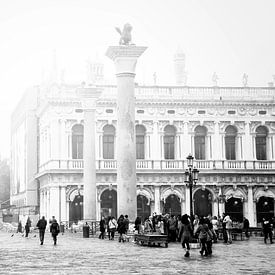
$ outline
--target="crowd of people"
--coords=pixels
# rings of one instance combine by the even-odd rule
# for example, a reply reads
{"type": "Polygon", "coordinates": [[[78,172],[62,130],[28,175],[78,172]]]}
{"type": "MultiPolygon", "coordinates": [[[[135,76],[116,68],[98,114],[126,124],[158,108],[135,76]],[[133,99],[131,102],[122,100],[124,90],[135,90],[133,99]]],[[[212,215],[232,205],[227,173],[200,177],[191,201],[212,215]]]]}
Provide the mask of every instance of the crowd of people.
{"type": "MultiPolygon", "coordinates": [[[[208,256],[212,254],[212,244],[217,242],[222,237],[224,243],[228,244],[232,244],[232,230],[234,226],[233,222],[230,216],[224,213],[220,218],[208,216],[206,217],[199,217],[196,215],[192,218],[186,214],[177,216],[168,214],[161,214],[153,213],[152,215],[144,219],[144,221],[139,217],[136,218],[134,225],[135,234],[154,234],[167,235],[169,242],[181,242],[182,246],[185,250],[185,257],[190,257],[190,243],[199,243],[200,247],[200,254],[204,256],[208,256]]],[[[102,217],[99,224],[100,230],[99,239],[105,239],[105,235],[107,231],[109,241],[110,240],[114,240],[115,232],[119,233],[118,242],[125,242],[129,238],[128,234],[129,230],[129,220],[128,215],[120,215],[117,221],[114,216],[106,218],[102,217]]],[[[262,226],[262,230],[265,244],[269,238],[271,244],[273,242],[272,237],[273,227],[275,224],[274,218],[272,219],[263,219],[262,226]]],[[[50,230],[55,246],[57,242],[57,237],[60,231],[60,228],[58,223],[54,216],[53,216],[49,223],[50,223],[50,230]]],[[[43,216],[38,222],[36,226],[39,230],[40,244],[43,245],[45,232],[47,226],[47,222],[43,216]]],[[[250,225],[248,219],[244,217],[240,227],[245,234],[246,238],[249,238],[249,229],[250,225]]],[[[31,220],[28,218],[25,225],[25,236],[28,237],[31,225],[31,220]]],[[[22,232],[23,228],[22,223],[19,221],[18,228],[18,232],[22,232]]]]}

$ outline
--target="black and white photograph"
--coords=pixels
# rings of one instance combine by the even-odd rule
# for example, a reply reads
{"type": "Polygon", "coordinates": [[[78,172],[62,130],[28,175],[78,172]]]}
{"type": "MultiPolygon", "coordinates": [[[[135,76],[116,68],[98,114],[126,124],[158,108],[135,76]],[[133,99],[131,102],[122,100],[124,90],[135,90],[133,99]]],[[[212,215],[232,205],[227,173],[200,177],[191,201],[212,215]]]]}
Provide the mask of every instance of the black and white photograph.
{"type": "Polygon", "coordinates": [[[275,274],[275,34],[275,1],[270,0],[8,0],[0,0],[0,275],[77,274],[164,275],[181,274],[275,274]]]}

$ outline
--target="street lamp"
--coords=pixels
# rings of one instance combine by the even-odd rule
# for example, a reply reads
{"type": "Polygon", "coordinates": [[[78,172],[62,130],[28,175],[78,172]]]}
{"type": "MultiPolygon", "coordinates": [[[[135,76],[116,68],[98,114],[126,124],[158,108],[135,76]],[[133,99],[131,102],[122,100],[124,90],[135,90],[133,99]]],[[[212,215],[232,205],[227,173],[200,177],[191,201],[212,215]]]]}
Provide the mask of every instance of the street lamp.
{"type": "Polygon", "coordinates": [[[193,206],[192,195],[192,191],[193,185],[195,185],[197,183],[198,179],[199,170],[195,168],[193,168],[193,162],[194,158],[190,153],[187,158],[187,163],[188,169],[186,169],[185,174],[185,182],[189,188],[190,190],[190,214],[191,220],[193,217],[193,206]]]}

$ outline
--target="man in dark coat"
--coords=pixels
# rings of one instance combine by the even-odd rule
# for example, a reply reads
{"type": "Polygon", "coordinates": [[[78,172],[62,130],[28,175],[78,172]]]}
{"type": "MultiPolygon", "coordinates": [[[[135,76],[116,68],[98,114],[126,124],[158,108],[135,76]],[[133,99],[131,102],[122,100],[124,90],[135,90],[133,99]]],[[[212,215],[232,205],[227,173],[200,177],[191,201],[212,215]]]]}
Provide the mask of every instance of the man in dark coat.
{"type": "Polygon", "coordinates": [[[25,229],[25,237],[28,237],[29,231],[30,233],[31,221],[29,217],[28,217],[26,222],[25,229]]]}
{"type": "Polygon", "coordinates": [[[246,238],[249,238],[249,233],[248,232],[250,224],[249,225],[249,220],[245,217],[244,216],[243,223],[243,229],[245,233],[246,238]]]}
{"type": "Polygon", "coordinates": [[[262,226],[264,235],[264,243],[267,243],[268,236],[269,237],[271,245],[273,243],[272,236],[272,225],[271,220],[270,220],[263,218],[262,226]]]}
{"type": "Polygon", "coordinates": [[[42,218],[38,221],[37,226],[39,230],[40,244],[41,245],[43,245],[44,240],[45,230],[47,225],[47,221],[46,221],[44,216],[42,216],[42,218]]]}
{"type": "Polygon", "coordinates": [[[50,231],[52,234],[53,239],[54,241],[54,245],[56,245],[57,240],[57,236],[59,233],[60,232],[59,225],[56,220],[57,219],[53,219],[50,227],[50,231]]]}

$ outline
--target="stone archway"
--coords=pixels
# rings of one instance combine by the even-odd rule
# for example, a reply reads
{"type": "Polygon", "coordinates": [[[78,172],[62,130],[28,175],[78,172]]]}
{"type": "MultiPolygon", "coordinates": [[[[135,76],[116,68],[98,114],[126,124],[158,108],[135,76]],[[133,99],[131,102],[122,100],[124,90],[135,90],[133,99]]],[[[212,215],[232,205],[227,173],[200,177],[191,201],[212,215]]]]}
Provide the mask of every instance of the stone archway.
{"type": "Polygon", "coordinates": [[[74,199],[69,202],[69,223],[73,223],[73,222],[77,223],[79,220],[83,220],[83,194],[82,196],[79,192],[77,195],[75,195],[74,199]]]}
{"type": "Polygon", "coordinates": [[[228,199],[227,200],[225,203],[225,213],[231,217],[232,221],[242,222],[243,220],[243,200],[240,198],[232,197],[228,199]]]}
{"type": "Polygon", "coordinates": [[[101,216],[107,217],[110,216],[115,216],[113,217],[117,218],[117,194],[116,190],[111,190],[107,189],[103,191],[100,197],[100,202],[101,216]]]}
{"type": "Polygon", "coordinates": [[[256,211],[257,219],[257,223],[261,223],[263,219],[263,218],[268,219],[274,217],[274,198],[270,197],[261,196],[258,200],[256,204],[256,211]]]}
{"type": "Polygon", "coordinates": [[[142,222],[144,222],[144,220],[150,216],[151,212],[150,206],[150,202],[146,196],[142,195],[138,195],[137,198],[137,216],[141,218],[142,222]]]}
{"type": "Polygon", "coordinates": [[[163,208],[163,212],[166,214],[174,215],[176,216],[181,215],[181,204],[180,199],[177,195],[173,194],[171,194],[165,199],[163,208]]]}
{"type": "Polygon", "coordinates": [[[212,196],[211,192],[207,189],[197,189],[194,194],[193,198],[194,204],[194,214],[199,216],[200,217],[205,217],[209,215],[213,216],[212,215],[212,196]]]}

